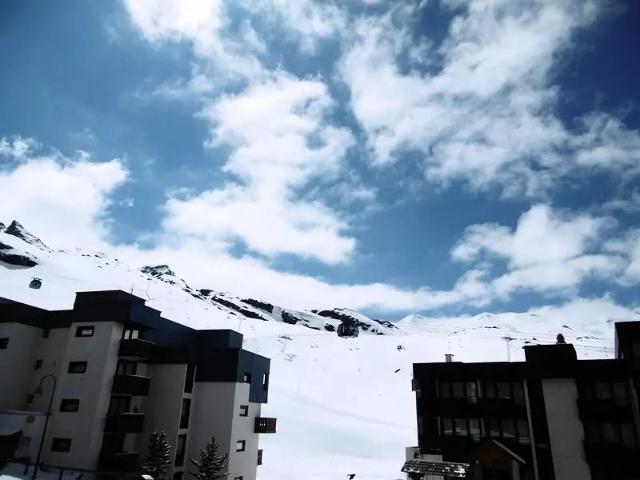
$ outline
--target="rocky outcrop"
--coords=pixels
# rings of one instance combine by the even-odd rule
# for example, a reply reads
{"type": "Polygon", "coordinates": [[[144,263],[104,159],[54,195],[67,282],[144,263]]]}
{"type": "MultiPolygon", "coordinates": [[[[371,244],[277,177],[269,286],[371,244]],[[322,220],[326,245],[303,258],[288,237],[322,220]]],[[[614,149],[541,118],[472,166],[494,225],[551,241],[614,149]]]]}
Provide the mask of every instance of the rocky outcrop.
{"type": "MultiPolygon", "coordinates": [[[[30,255],[26,254],[22,254],[16,253],[10,246],[9,249],[1,248],[0,251],[0,261],[11,265],[25,267],[33,267],[38,264],[34,257],[30,255]]],[[[0,244],[4,247],[7,245],[0,244]]]]}
{"type": "Polygon", "coordinates": [[[10,235],[17,237],[25,242],[42,249],[48,249],[48,247],[37,237],[26,230],[20,223],[15,220],[13,220],[9,227],[4,228],[4,233],[10,235]]]}

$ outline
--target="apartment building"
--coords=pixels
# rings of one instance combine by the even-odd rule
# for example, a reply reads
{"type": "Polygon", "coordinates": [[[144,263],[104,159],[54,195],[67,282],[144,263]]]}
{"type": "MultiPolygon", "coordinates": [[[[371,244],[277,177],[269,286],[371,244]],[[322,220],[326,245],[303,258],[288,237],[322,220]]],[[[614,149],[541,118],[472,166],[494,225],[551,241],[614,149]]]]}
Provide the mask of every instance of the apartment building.
{"type": "Polygon", "coordinates": [[[459,478],[513,480],[569,480],[640,479],[640,471],[638,467],[640,423],[637,392],[640,379],[640,322],[616,323],[616,359],[578,360],[573,346],[565,343],[525,346],[525,362],[468,363],[454,362],[413,364],[413,389],[416,395],[418,446],[407,448],[406,462],[401,470],[411,479],[448,479],[459,478]]]}
{"type": "Polygon", "coordinates": [[[35,461],[51,398],[52,412],[43,445],[42,462],[50,465],[110,472],[134,472],[143,460],[149,436],[156,431],[163,430],[173,447],[174,459],[171,474],[174,480],[181,480],[191,458],[195,458],[213,436],[228,456],[229,480],[254,480],[263,455],[259,447],[259,433],[276,433],[276,419],[261,417],[261,407],[268,399],[270,360],[242,349],[242,334],[229,330],[195,330],[164,318],[140,298],[121,291],[78,292],[72,310],[49,311],[4,299],[0,300],[0,450],[18,457],[35,461]]]}

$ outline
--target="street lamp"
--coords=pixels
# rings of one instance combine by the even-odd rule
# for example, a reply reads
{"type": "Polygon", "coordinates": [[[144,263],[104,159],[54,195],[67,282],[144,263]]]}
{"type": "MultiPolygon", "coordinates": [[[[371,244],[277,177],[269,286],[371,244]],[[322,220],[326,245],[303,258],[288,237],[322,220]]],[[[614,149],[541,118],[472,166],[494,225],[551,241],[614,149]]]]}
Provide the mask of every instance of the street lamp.
{"type": "Polygon", "coordinates": [[[40,462],[43,447],[47,430],[49,419],[51,415],[53,401],[55,393],[57,383],[56,376],[49,374],[43,376],[40,381],[38,386],[34,392],[34,398],[39,397],[43,392],[43,384],[46,378],[51,378],[53,381],[53,387],[49,401],[48,407],[46,415],[44,427],[43,429],[34,469],[31,480],[35,480],[37,475],[38,469],[40,462]]]}

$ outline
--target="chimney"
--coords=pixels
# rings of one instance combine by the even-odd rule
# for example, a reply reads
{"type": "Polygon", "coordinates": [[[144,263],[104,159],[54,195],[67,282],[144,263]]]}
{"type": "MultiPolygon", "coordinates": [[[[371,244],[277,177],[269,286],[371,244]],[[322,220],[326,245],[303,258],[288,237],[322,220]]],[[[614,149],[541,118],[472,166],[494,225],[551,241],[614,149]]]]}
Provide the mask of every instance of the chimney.
{"type": "Polygon", "coordinates": [[[445,362],[447,363],[451,363],[453,361],[452,359],[454,355],[452,354],[448,353],[446,354],[445,355],[445,362]]]}

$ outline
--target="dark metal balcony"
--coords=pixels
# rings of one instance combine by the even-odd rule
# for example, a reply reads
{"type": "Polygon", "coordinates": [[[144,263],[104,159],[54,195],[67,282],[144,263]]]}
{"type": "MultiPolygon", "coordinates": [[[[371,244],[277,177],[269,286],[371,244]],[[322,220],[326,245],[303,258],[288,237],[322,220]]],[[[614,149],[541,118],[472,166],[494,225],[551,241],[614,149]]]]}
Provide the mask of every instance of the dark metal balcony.
{"type": "Polygon", "coordinates": [[[112,392],[113,394],[132,395],[137,395],[144,396],[148,395],[151,378],[137,375],[115,375],[113,381],[112,392]]]}
{"type": "Polygon", "coordinates": [[[120,452],[101,455],[99,465],[100,470],[114,472],[134,472],[137,470],[138,456],[138,452],[120,452]]]}
{"type": "Polygon", "coordinates": [[[155,348],[155,344],[141,339],[121,339],[118,355],[120,356],[150,358],[155,348]]]}
{"type": "Polygon", "coordinates": [[[276,426],[277,418],[257,417],[255,419],[255,428],[254,433],[276,433],[276,426]]]}
{"type": "Polygon", "coordinates": [[[259,449],[257,455],[257,465],[262,465],[263,461],[263,450],[261,449],[259,449]]]}
{"type": "Polygon", "coordinates": [[[132,413],[124,412],[115,414],[108,415],[106,421],[104,429],[105,433],[140,433],[143,431],[144,423],[144,413],[132,413]]]}

